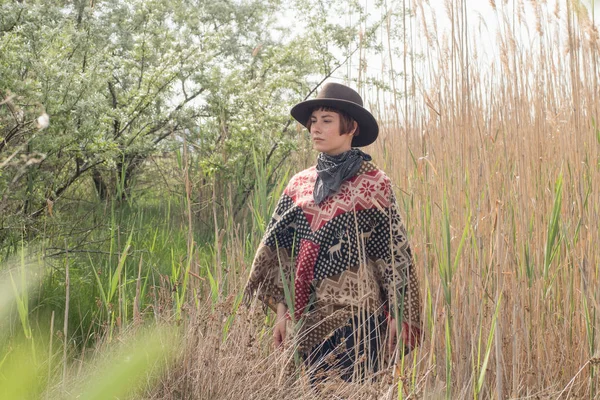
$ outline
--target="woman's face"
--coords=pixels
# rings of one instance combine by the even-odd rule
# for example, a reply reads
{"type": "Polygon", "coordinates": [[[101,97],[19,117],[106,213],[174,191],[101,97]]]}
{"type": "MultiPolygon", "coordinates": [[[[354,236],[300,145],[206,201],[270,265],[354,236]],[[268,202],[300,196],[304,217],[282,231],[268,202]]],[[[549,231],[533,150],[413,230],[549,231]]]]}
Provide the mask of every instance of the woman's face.
{"type": "Polygon", "coordinates": [[[351,132],[347,134],[340,134],[340,115],[333,111],[315,110],[311,115],[311,121],[310,134],[313,144],[313,148],[317,151],[325,153],[329,155],[337,155],[342,153],[351,149],[351,144],[355,129],[351,132]]]}

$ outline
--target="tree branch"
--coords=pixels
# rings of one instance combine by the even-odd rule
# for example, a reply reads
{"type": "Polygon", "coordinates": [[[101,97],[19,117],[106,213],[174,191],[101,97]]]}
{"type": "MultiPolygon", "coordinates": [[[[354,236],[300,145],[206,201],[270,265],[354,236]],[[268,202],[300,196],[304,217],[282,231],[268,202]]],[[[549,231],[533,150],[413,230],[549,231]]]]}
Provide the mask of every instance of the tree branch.
{"type": "MultiPolygon", "coordinates": [[[[102,160],[86,166],[82,166],[74,175],[67,180],[64,184],[54,191],[54,194],[50,194],[47,199],[51,201],[55,201],[60,197],[62,193],[66,190],[86,172],[92,168],[104,162],[104,160],[102,160]]],[[[30,215],[33,219],[37,217],[45,210],[45,206],[41,205],[43,206],[39,206],[38,210],[34,212],[30,215]]]]}

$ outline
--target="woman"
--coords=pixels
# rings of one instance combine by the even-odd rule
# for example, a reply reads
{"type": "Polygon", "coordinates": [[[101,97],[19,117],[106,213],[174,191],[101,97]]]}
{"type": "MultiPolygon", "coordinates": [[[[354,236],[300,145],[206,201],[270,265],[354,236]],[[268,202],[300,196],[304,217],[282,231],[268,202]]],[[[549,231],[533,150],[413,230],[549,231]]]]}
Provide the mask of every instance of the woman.
{"type": "Polygon", "coordinates": [[[420,342],[420,304],[418,286],[406,233],[399,214],[389,178],[371,162],[371,157],[355,147],[370,145],[378,137],[378,125],[372,114],[363,107],[362,99],[356,91],[342,84],[330,83],[324,86],[315,99],[302,102],[292,108],[291,115],[309,130],[314,149],[319,152],[316,166],[298,173],[290,181],[281,197],[256,254],[245,292],[247,303],[255,295],[278,315],[274,331],[274,343],[277,348],[287,341],[286,328],[290,323],[295,329],[295,343],[314,380],[337,372],[346,381],[361,379],[381,366],[386,342],[390,353],[395,349],[399,330],[404,349],[410,350],[420,342]]]}

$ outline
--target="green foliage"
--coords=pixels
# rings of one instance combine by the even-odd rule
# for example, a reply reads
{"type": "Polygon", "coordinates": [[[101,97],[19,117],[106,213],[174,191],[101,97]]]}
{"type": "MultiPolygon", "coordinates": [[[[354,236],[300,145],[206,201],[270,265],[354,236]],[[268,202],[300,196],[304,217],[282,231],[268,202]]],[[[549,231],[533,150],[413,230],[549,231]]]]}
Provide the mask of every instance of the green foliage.
{"type": "MultiPolygon", "coordinates": [[[[210,180],[230,183],[235,190],[234,211],[242,209],[254,187],[255,176],[248,150],[254,148],[259,159],[270,167],[269,185],[278,177],[277,171],[293,149],[297,132],[289,116],[289,106],[313,93],[318,83],[338,69],[357,48],[371,45],[372,28],[366,24],[367,15],[358,4],[335,1],[324,6],[321,2],[300,0],[284,5],[279,0],[207,1],[124,1],[119,0],[38,2],[3,2],[0,23],[0,102],[0,209],[4,226],[29,228],[36,217],[52,211],[52,204],[65,196],[93,200],[111,197],[127,200],[149,156],[181,147],[183,136],[193,151],[190,156],[191,178],[195,183],[210,180]],[[350,11],[361,17],[352,25],[333,21],[329,16],[350,11]],[[42,113],[49,116],[49,126],[42,130],[36,120],[42,113]],[[359,36],[358,25],[367,30],[359,36]]],[[[2,231],[0,245],[19,241],[14,229],[2,231]]],[[[226,191],[224,185],[217,185],[219,198],[226,191]]]]}
{"type": "Polygon", "coordinates": [[[174,328],[157,327],[139,332],[125,344],[114,349],[109,349],[91,365],[87,379],[75,386],[75,395],[70,395],[69,398],[99,399],[108,399],[130,397],[140,388],[141,384],[147,383],[148,378],[157,378],[164,368],[172,362],[178,346],[177,334],[174,328]]]}
{"type": "Polygon", "coordinates": [[[550,266],[560,249],[561,237],[559,229],[561,208],[562,204],[562,190],[563,178],[561,173],[557,179],[555,186],[555,193],[554,202],[551,215],[548,223],[546,241],[544,256],[544,265],[543,276],[546,282],[547,291],[550,287],[552,283],[547,281],[549,277],[550,266]]]}
{"type": "MultiPolygon", "coordinates": [[[[187,240],[185,232],[180,229],[181,219],[175,214],[181,210],[181,205],[175,199],[166,199],[162,204],[147,202],[139,204],[144,210],[133,210],[127,207],[87,210],[86,217],[72,233],[64,232],[57,238],[49,238],[40,246],[31,247],[31,251],[46,255],[40,262],[47,273],[39,283],[39,293],[35,296],[30,296],[29,311],[33,326],[49,322],[51,313],[55,311],[55,326],[62,327],[66,292],[65,283],[65,263],[68,258],[70,282],[69,342],[76,351],[93,344],[100,338],[111,337],[122,331],[137,313],[140,322],[152,319],[152,311],[161,312],[167,317],[175,316],[178,302],[185,297],[189,300],[182,288],[186,268],[187,240]],[[172,276],[171,265],[183,270],[180,275],[172,276]]],[[[76,215],[84,215],[85,206],[81,206],[76,215]]],[[[203,242],[202,237],[197,237],[198,242],[203,242]]],[[[63,213],[58,208],[55,213],[63,213]]],[[[18,284],[19,293],[23,293],[18,284]]]]}
{"type": "MultiPolygon", "coordinates": [[[[179,346],[178,334],[174,328],[152,327],[132,334],[127,338],[122,338],[121,343],[106,348],[92,357],[82,375],[71,378],[65,377],[53,368],[52,359],[54,355],[47,342],[43,343],[44,350],[36,354],[32,338],[26,338],[18,335],[12,339],[11,345],[0,349],[0,397],[7,400],[37,399],[41,398],[68,399],[74,398],[97,399],[129,398],[136,393],[144,389],[147,384],[153,382],[167,366],[171,364],[179,346]]],[[[6,310],[7,304],[2,304],[1,312],[6,310]]],[[[55,368],[63,365],[54,365],[55,368]]]]}
{"type": "MultiPolygon", "coordinates": [[[[474,394],[474,399],[479,399],[483,388],[488,367],[489,358],[491,353],[492,346],[500,308],[502,300],[502,293],[498,297],[496,304],[495,311],[492,318],[491,325],[486,344],[484,349],[482,349],[482,343],[483,335],[482,331],[483,325],[480,324],[476,363],[474,366],[474,371],[479,371],[477,381],[473,384],[474,394]],[[481,358],[483,354],[483,361],[481,358]]],[[[484,305],[487,301],[487,299],[483,299],[484,305]]],[[[475,358],[473,358],[474,362],[475,364],[475,358]]]]}

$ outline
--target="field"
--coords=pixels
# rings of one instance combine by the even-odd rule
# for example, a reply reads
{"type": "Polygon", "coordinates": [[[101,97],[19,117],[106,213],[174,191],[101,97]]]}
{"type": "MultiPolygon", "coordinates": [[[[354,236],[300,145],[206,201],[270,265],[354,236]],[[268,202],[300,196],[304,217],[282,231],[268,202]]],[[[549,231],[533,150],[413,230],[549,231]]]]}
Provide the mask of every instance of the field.
{"type": "Polygon", "coordinates": [[[427,2],[415,1],[414,33],[407,45],[423,57],[406,57],[381,74],[410,69],[414,74],[396,82],[398,97],[368,84],[361,85],[362,94],[383,125],[379,140],[367,150],[392,179],[412,247],[423,297],[424,335],[422,346],[383,372],[375,382],[348,386],[333,382],[314,393],[301,369],[290,375],[283,368],[294,357],[291,351],[272,350],[272,318],[257,304],[249,308],[241,305],[241,296],[254,253],[286,177],[312,164],[315,156],[305,134],[298,134],[297,149],[278,171],[253,159],[257,180],[244,208],[236,215],[230,194],[232,182],[207,182],[184,145],[179,152],[153,158],[139,183],[140,196],[126,203],[78,204],[77,215],[83,216],[78,235],[60,231],[61,220],[74,211],[58,204],[45,217],[48,228],[35,243],[13,249],[0,284],[0,317],[11,322],[0,328],[0,398],[74,398],[228,399],[507,398],[600,398],[600,156],[600,51],[597,24],[579,1],[558,2],[556,6],[537,0],[529,9],[537,30],[524,33],[527,17],[503,2],[490,1],[501,27],[493,49],[482,49],[476,40],[482,21],[467,21],[461,2],[447,2],[450,36],[437,32],[427,2]],[[162,196],[147,189],[160,184],[162,196]],[[486,60],[483,50],[495,55],[486,60]]]}

